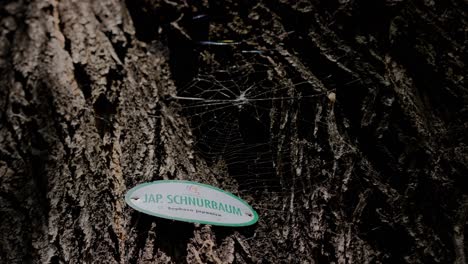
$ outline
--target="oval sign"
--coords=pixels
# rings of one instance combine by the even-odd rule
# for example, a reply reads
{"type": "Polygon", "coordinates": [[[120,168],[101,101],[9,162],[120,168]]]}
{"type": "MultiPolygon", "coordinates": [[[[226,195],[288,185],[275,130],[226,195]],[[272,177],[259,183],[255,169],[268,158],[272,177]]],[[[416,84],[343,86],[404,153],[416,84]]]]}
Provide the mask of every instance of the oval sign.
{"type": "Polygon", "coordinates": [[[258,215],[253,208],[240,198],[230,193],[209,185],[189,181],[175,180],[162,180],[138,185],[127,192],[125,199],[128,205],[141,212],[158,217],[181,221],[224,226],[246,226],[254,224],[258,219],[258,215]]]}

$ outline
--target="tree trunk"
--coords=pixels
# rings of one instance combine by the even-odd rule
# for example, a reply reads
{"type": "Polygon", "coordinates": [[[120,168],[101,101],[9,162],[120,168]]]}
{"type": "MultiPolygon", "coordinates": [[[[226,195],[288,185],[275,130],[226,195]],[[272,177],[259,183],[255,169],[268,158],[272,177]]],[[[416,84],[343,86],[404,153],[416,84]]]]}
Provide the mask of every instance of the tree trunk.
{"type": "Polygon", "coordinates": [[[129,1],[107,0],[33,0],[1,1],[0,6],[0,222],[0,263],[467,263],[468,176],[468,92],[465,79],[467,4],[466,0],[429,1],[355,0],[309,1],[185,1],[139,0],[129,1]],[[259,222],[251,227],[227,228],[165,220],[137,212],[124,203],[124,193],[137,184],[162,179],[184,179],[210,184],[234,193],[249,202],[259,213],[259,222]]]}

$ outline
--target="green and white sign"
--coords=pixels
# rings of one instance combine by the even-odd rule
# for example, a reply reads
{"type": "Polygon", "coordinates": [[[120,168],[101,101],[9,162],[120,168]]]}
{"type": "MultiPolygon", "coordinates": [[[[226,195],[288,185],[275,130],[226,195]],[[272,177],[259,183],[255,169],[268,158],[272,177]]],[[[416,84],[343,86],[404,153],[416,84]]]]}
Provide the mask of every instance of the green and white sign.
{"type": "Polygon", "coordinates": [[[128,205],[137,210],[155,216],[175,220],[207,224],[225,226],[246,226],[254,224],[258,219],[258,214],[244,201],[238,197],[230,193],[209,185],[189,181],[173,180],[162,180],[138,185],[127,192],[125,199],[128,205]]]}

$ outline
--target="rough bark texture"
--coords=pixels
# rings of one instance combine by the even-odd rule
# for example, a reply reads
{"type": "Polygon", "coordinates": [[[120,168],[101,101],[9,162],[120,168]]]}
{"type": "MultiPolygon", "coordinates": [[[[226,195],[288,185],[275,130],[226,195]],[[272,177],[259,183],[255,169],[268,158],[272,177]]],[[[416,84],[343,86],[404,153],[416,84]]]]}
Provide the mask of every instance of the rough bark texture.
{"type": "MultiPolygon", "coordinates": [[[[152,0],[125,1],[111,0],[33,0],[29,1],[1,1],[0,9],[0,263],[427,263],[467,263],[468,166],[468,96],[466,81],[467,2],[463,0],[431,1],[354,0],[326,1],[215,1],[177,2],[152,0]],[[312,100],[273,100],[261,106],[268,128],[260,133],[240,114],[239,119],[246,141],[259,142],[268,137],[269,174],[254,173],[251,180],[256,188],[248,188],[242,169],[256,164],[231,165],[224,154],[215,158],[202,156],[197,145],[203,132],[203,126],[194,126],[191,119],[198,113],[182,110],[184,102],[174,99],[174,95],[195,76],[198,70],[234,64],[260,72],[266,66],[267,71],[257,78],[288,89],[275,89],[270,96],[275,98],[311,96],[312,100]],[[237,194],[253,204],[260,214],[260,223],[248,228],[224,228],[169,221],[141,214],[125,205],[122,195],[135,184],[160,179],[187,179],[214,185],[237,194]],[[241,41],[242,45],[208,49],[201,54],[196,42],[208,39],[241,41]],[[197,14],[207,14],[207,19],[201,22],[192,19],[197,14]],[[261,51],[254,59],[241,50],[261,51]],[[331,92],[337,94],[335,103],[327,97],[331,92]]],[[[254,149],[246,155],[255,155],[266,150],[254,149]]]]}

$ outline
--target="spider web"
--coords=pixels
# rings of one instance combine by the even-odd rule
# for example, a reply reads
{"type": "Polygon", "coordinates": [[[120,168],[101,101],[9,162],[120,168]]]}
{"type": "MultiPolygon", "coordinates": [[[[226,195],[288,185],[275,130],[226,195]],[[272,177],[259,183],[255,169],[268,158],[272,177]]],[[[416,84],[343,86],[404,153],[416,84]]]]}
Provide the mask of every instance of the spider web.
{"type": "MultiPolygon", "coordinates": [[[[273,65],[266,58],[266,52],[246,50],[231,46],[215,47],[202,45],[199,50],[200,59],[205,67],[199,69],[199,73],[187,85],[178,88],[177,94],[172,97],[179,101],[182,113],[188,118],[196,140],[196,150],[209,164],[214,165],[221,160],[225,164],[231,177],[237,181],[240,191],[255,195],[273,194],[278,195],[289,195],[284,188],[284,182],[288,177],[279,178],[277,160],[281,155],[281,162],[280,167],[284,170],[292,171],[289,155],[291,144],[287,144],[279,150],[277,146],[277,138],[272,128],[273,117],[280,114],[278,110],[294,106],[300,108],[312,104],[311,100],[317,100],[324,95],[316,93],[310,83],[297,76],[288,76],[289,83],[284,81],[285,77],[279,76],[273,65]],[[221,64],[212,59],[221,53],[222,58],[229,58],[221,64]]],[[[305,119],[300,122],[310,122],[305,119]]]]}

